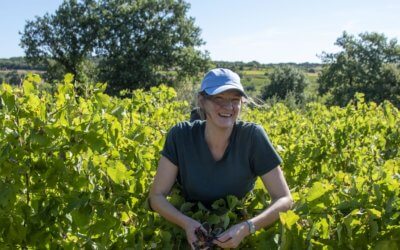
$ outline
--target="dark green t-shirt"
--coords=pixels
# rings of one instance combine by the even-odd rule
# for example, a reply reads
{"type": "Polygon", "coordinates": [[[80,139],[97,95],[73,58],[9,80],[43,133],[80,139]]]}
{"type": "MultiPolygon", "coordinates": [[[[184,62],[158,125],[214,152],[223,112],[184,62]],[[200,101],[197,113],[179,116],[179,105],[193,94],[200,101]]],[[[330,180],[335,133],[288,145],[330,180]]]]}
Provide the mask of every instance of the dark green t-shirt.
{"type": "Polygon", "coordinates": [[[217,199],[224,198],[228,195],[233,195],[239,198],[244,197],[248,192],[252,190],[257,176],[261,176],[279,165],[282,161],[280,157],[271,144],[265,131],[260,125],[239,121],[235,123],[232,133],[230,137],[228,146],[223,156],[219,161],[215,161],[205,140],[204,132],[206,121],[195,121],[193,122],[181,122],[170,129],[163,149],[162,154],[178,167],[178,174],[177,181],[181,184],[183,193],[187,201],[200,201],[206,204],[210,204],[217,199]]]}

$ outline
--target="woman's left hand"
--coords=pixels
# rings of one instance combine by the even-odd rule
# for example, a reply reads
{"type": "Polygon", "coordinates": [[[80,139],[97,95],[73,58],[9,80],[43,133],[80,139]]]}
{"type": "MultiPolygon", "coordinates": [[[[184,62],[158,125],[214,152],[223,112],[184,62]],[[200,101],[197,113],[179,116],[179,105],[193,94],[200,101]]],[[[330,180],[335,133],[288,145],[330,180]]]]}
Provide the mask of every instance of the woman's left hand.
{"type": "Polygon", "coordinates": [[[248,235],[249,235],[249,230],[247,225],[244,221],[231,227],[227,230],[218,236],[219,237],[212,242],[222,248],[234,248],[238,247],[241,241],[248,235]]]}

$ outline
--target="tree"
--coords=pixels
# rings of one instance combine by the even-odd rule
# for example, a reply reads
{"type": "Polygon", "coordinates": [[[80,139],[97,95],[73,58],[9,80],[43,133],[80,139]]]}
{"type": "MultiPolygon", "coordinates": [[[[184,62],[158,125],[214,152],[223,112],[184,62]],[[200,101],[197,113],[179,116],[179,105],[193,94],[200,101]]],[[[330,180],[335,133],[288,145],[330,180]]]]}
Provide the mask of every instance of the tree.
{"type": "Polygon", "coordinates": [[[255,69],[256,70],[260,68],[261,64],[257,61],[253,60],[253,61],[247,63],[247,67],[248,65],[251,69],[255,69]]]}
{"type": "Polygon", "coordinates": [[[65,0],[52,16],[47,13],[42,17],[36,17],[36,20],[27,22],[24,29],[21,40],[21,47],[25,50],[26,58],[31,64],[45,64],[48,71],[54,72],[53,69],[60,69],[60,74],[73,73],[79,81],[85,74],[84,70],[85,63],[88,58],[93,52],[97,41],[99,29],[99,18],[96,13],[97,7],[96,0],[85,0],[81,1],[73,0],[65,0]]]}
{"type": "Polygon", "coordinates": [[[299,101],[304,99],[304,91],[305,87],[309,84],[308,80],[303,73],[299,70],[291,66],[283,66],[279,67],[276,67],[272,72],[267,75],[270,81],[270,84],[263,87],[261,91],[261,98],[265,100],[275,96],[280,99],[285,99],[289,94],[295,97],[296,100],[299,101]]]}
{"type": "Polygon", "coordinates": [[[204,43],[200,38],[200,29],[194,25],[194,19],[185,16],[190,5],[182,0],[85,0],[81,1],[73,0],[65,0],[54,15],[47,14],[43,17],[39,17],[34,21],[27,22],[21,41],[21,45],[25,50],[27,58],[31,63],[46,62],[48,72],[73,73],[79,81],[96,66],[99,73],[97,80],[107,82],[116,90],[127,88],[147,87],[161,83],[172,84],[207,70],[209,59],[207,54],[196,49],[204,43]],[[97,63],[93,66],[89,66],[93,61],[97,63]]]}
{"type": "Polygon", "coordinates": [[[6,82],[13,85],[17,85],[21,84],[21,77],[18,73],[18,72],[14,70],[15,71],[12,71],[8,72],[5,76],[5,82],[6,82]]]}
{"type": "Polygon", "coordinates": [[[147,87],[161,83],[172,84],[173,81],[180,81],[186,77],[203,72],[207,69],[208,56],[195,49],[205,43],[200,39],[200,29],[194,25],[194,19],[185,17],[190,5],[184,1],[146,0],[137,1],[127,0],[103,0],[100,5],[102,14],[101,22],[102,30],[98,54],[105,59],[100,62],[100,80],[109,82],[117,88],[147,87]]]}
{"type": "Polygon", "coordinates": [[[320,94],[330,93],[332,97],[329,103],[337,105],[346,105],[354,96],[356,92],[364,93],[366,101],[374,101],[379,103],[387,99],[399,106],[400,102],[400,79],[399,75],[400,59],[400,47],[395,39],[388,40],[383,34],[375,33],[364,33],[360,34],[358,39],[353,36],[343,32],[342,36],[338,38],[335,44],[341,47],[343,50],[337,53],[323,53],[321,57],[324,64],[323,68],[318,78],[319,88],[318,90],[320,94]]]}

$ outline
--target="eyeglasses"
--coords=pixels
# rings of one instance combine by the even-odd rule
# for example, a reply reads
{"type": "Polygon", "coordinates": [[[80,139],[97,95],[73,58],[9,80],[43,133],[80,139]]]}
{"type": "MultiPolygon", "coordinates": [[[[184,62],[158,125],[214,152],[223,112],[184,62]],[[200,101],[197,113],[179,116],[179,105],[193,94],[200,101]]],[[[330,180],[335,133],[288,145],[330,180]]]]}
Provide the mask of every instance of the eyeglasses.
{"type": "Polygon", "coordinates": [[[216,104],[221,107],[229,106],[231,105],[235,107],[239,106],[241,103],[242,99],[241,97],[225,98],[224,98],[220,96],[215,96],[205,95],[205,98],[216,104]]]}

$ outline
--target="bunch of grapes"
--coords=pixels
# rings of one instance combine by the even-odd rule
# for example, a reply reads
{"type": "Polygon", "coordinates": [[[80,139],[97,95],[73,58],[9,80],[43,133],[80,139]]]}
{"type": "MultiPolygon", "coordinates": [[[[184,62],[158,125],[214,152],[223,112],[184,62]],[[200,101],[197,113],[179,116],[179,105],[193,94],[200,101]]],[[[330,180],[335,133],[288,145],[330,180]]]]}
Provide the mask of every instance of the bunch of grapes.
{"type": "Polygon", "coordinates": [[[201,227],[196,228],[195,230],[195,234],[197,238],[197,241],[193,242],[193,247],[194,245],[195,250],[204,250],[202,249],[208,250],[212,250],[216,244],[213,243],[214,240],[224,243],[230,240],[232,238],[228,238],[225,242],[224,240],[223,242],[218,239],[218,235],[222,232],[222,228],[217,228],[214,230],[212,230],[208,223],[203,223],[203,227],[206,231],[202,230],[201,227]]]}

